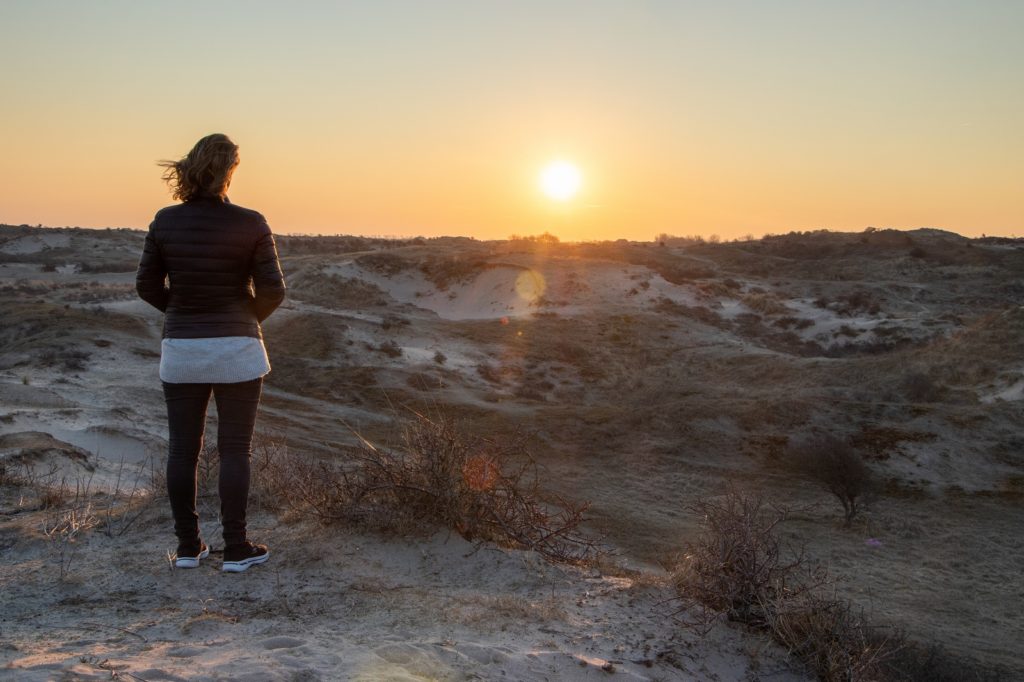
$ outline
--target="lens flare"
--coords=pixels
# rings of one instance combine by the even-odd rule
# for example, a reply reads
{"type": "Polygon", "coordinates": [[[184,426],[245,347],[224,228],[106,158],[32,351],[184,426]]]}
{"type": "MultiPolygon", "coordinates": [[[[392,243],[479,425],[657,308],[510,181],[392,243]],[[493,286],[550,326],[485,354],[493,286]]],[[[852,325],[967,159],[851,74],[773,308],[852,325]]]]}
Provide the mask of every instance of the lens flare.
{"type": "Polygon", "coordinates": [[[525,270],[518,275],[515,282],[515,290],[518,296],[522,299],[529,302],[534,302],[542,296],[546,289],[546,284],[545,279],[542,274],[534,270],[525,270]]]}

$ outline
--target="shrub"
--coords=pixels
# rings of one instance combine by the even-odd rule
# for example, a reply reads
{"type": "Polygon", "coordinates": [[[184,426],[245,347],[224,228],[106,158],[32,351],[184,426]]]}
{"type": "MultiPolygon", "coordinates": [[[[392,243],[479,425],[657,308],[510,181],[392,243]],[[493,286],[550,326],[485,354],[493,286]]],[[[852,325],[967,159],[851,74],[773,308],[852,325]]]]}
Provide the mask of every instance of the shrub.
{"type": "Polygon", "coordinates": [[[731,491],[719,499],[702,499],[689,508],[702,518],[703,528],[696,541],[686,546],[684,560],[675,573],[675,585],[685,605],[701,607],[700,619],[692,624],[708,625],[720,614],[731,620],[757,626],[767,626],[769,615],[765,609],[771,608],[780,593],[791,595],[822,582],[821,576],[808,569],[801,553],[786,559],[774,530],[789,514],[789,509],[766,504],[763,498],[731,491]],[[799,574],[799,582],[792,579],[799,574]]]}
{"type": "Polygon", "coordinates": [[[783,550],[776,530],[791,512],[785,507],[767,504],[762,497],[731,491],[720,499],[699,501],[690,508],[702,516],[703,528],[696,541],[687,545],[685,559],[675,572],[675,586],[686,608],[699,607],[699,618],[687,624],[707,628],[719,617],[743,623],[768,634],[806,664],[823,681],[880,680],[880,666],[898,649],[898,638],[879,637],[849,602],[827,595],[834,582],[824,569],[806,560],[802,550],[783,550]]]}
{"type": "Polygon", "coordinates": [[[397,447],[381,447],[356,434],[360,444],[352,452],[352,461],[345,466],[298,456],[279,444],[271,448],[257,448],[257,488],[266,492],[265,497],[282,499],[294,511],[328,523],[339,520],[356,521],[379,529],[404,530],[448,527],[469,540],[535,551],[549,561],[572,563],[588,562],[600,555],[597,543],[578,531],[587,506],[556,497],[553,506],[543,503],[536,466],[521,435],[499,441],[472,437],[463,432],[454,420],[443,415],[435,419],[416,414],[402,424],[397,447]]]}
{"type": "Polygon", "coordinates": [[[867,499],[878,490],[877,479],[858,451],[846,441],[831,434],[820,433],[806,436],[793,442],[789,449],[789,463],[796,473],[818,484],[837,498],[843,507],[845,524],[848,528],[867,499]]]}

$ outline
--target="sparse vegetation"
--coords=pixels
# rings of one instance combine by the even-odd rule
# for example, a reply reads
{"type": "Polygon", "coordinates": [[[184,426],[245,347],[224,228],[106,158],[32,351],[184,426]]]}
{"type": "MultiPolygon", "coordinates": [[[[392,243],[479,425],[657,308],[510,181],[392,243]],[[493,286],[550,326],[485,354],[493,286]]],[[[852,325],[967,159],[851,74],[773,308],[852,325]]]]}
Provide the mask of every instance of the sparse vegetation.
{"type": "Polygon", "coordinates": [[[764,293],[751,293],[741,298],[742,303],[753,311],[762,315],[785,315],[790,312],[789,308],[778,299],[774,294],[764,293]]]}
{"type": "Polygon", "coordinates": [[[787,508],[768,505],[762,497],[731,491],[719,499],[707,498],[694,503],[689,509],[702,520],[702,529],[697,538],[685,547],[685,556],[675,572],[676,587],[686,607],[699,609],[698,619],[687,623],[705,628],[722,616],[729,620],[760,626],[767,626],[778,595],[795,597],[805,591],[824,584],[825,578],[820,570],[811,568],[800,553],[787,558],[774,529],[791,513],[787,508]]]}
{"type": "Polygon", "coordinates": [[[376,251],[357,257],[355,262],[362,267],[367,269],[387,276],[392,277],[415,266],[415,262],[407,259],[400,255],[385,251],[376,251]]]}
{"type": "Polygon", "coordinates": [[[596,558],[600,550],[596,541],[579,532],[587,506],[554,496],[556,511],[543,501],[536,466],[522,436],[514,435],[500,441],[469,437],[454,420],[443,415],[433,419],[417,414],[402,423],[399,441],[395,447],[378,446],[360,437],[360,446],[350,453],[353,462],[346,467],[296,456],[278,445],[259,450],[264,460],[255,467],[268,499],[285,492],[282,498],[294,513],[312,516],[325,523],[342,520],[357,521],[371,527],[401,531],[429,530],[440,526],[450,528],[469,540],[495,543],[503,546],[534,551],[552,562],[580,563],[596,558]]]}
{"type": "Polygon", "coordinates": [[[313,271],[303,270],[289,277],[289,297],[326,307],[341,308],[383,307],[389,304],[389,297],[378,287],[362,279],[329,274],[317,270],[313,271]]]}
{"type": "Polygon", "coordinates": [[[883,664],[898,650],[898,636],[879,634],[849,602],[830,595],[835,582],[824,569],[807,559],[802,550],[783,547],[777,527],[791,514],[789,508],[768,504],[762,497],[733,490],[718,499],[702,499],[691,508],[704,522],[699,537],[685,548],[685,556],[675,572],[675,584],[685,609],[698,611],[696,618],[683,623],[705,631],[720,617],[739,622],[766,633],[807,665],[819,678],[827,682],[879,679],[883,664]]]}
{"type": "Polygon", "coordinates": [[[426,259],[420,264],[419,268],[425,278],[433,284],[439,291],[444,291],[454,284],[467,282],[491,266],[484,258],[431,257],[426,259]]]}

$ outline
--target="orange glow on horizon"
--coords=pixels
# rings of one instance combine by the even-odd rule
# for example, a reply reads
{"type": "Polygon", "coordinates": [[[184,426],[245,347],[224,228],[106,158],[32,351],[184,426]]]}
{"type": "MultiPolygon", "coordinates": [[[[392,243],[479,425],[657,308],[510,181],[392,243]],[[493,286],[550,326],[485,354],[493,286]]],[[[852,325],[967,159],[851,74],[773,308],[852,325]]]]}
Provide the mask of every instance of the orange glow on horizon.
{"type": "Polygon", "coordinates": [[[1017,40],[1024,3],[942,5],[900,2],[881,24],[875,11],[847,5],[750,4],[741,15],[712,3],[586,3],[560,3],[540,11],[528,4],[496,9],[484,2],[456,9],[411,2],[399,19],[375,3],[314,3],[301,13],[284,4],[253,11],[214,1],[200,11],[147,3],[125,13],[114,4],[68,3],[56,14],[44,3],[0,3],[0,21],[11,29],[0,49],[5,65],[0,81],[8,101],[0,131],[0,223],[145,228],[156,210],[171,203],[155,161],[182,156],[204,134],[224,131],[241,146],[242,160],[231,187],[231,201],[263,212],[276,232],[408,236],[461,235],[484,239],[549,232],[565,240],[648,240],[661,233],[729,238],[797,230],[937,227],[970,236],[1024,234],[1020,181],[1024,174],[1023,96],[1020,87],[1024,42],[1017,40]],[[220,44],[224,24],[251,38],[231,47],[213,70],[203,51],[183,51],[172,60],[151,46],[173,43],[186,33],[200,43],[220,44]],[[546,193],[538,190],[538,172],[556,158],[569,158],[578,175],[560,171],[546,193]]]}

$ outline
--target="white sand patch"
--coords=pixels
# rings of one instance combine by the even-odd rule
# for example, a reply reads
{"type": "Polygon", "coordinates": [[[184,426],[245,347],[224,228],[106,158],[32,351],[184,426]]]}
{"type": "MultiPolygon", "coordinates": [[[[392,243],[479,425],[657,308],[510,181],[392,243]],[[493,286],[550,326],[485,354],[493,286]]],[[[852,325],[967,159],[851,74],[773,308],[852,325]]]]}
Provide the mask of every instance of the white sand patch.
{"type": "Polygon", "coordinates": [[[24,255],[38,253],[47,249],[60,248],[67,248],[70,244],[70,235],[64,232],[53,232],[42,230],[36,230],[31,234],[16,238],[0,244],[0,252],[12,255],[24,255]]]}
{"type": "Polygon", "coordinates": [[[717,307],[715,308],[721,317],[731,320],[734,319],[741,314],[750,312],[749,308],[736,299],[724,299],[718,301],[717,307]]]}
{"type": "Polygon", "coordinates": [[[665,297],[686,305],[697,304],[698,297],[694,287],[673,285],[643,266],[625,266],[620,263],[586,262],[554,259],[534,262],[514,263],[492,263],[469,281],[453,284],[441,291],[418,271],[405,271],[389,276],[367,270],[349,261],[325,268],[324,273],[363,280],[383,290],[394,300],[428,310],[447,320],[475,320],[523,317],[541,311],[570,315],[607,305],[643,305],[665,297]]]}
{"type": "Polygon", "coordinates": [[[980,396],[980,400],[984,403],[993,403],[997,401],[1018,401],[1024,399],[1024,367],[1018,369],[1005,374],[1000,386],[991,391],[980,396]]]}
{"type": "Polygon", "coordinates": [[[422,340],[422,345],[418,344],[414,345],[400,345],[403,355],[407,361],[413,364],[434,364],[434,355],[438,351],[426,346],[430,343],[428,340],[422,340]]]}
{"type": "Polygon", "coordinates": [[[135,478],[141,480],[141,471],[146,470],[161,455],[166,440],[152,434],[127,427],[96,424],[96,417],[77,410],[61,410],[59,414],[27,411],[11,414],[0,429],[0,436],[14,444],[3,452],[4,458],[17,457],[38,475],[47,475],[54,485],[62,480],[71,487],[86,486],[95,491],[110,491],[127,480],[126,471],[135,472],[135,478]],[[39,439],[27,438],[31,434],[42,434],[39,439]]]}
{"type": "Polygon", "coordinates": [[[441,318],[451,320],[467,320],[522,316],[534,313],[536,302],[545,290],[542,276],[520,267],[510,266],[497,266],[484,270],[470,282],[454,284],[445,290],[439,290],[419,273],[404,272],[392,277],[386,277],[352,266],[357,270],[346,275],[356,276],[372,283],[388,293],[393,299],[435,312],[441,318]]]}
{"type": "Polygon", "coordinates": [[[796,298],[781,301],[792,310],[791,316],[812,323],[802,328],[796,328],[792,330],[806,340],[815,341],[827,345],[835,343],[842,345],[854,342],[862,342],[874,337],[873,332],[876,327],[900,321],[894,319],[862,315],[858,316],[842,316],[829,309],[816,306],[812,299],[796,298]],[[871,333],[870,337],[864,336],[871,333]]]}
{"type": "Polygon", "coordinates": [[[130,435],[123,428],[100,424],[81,429],[65,429],[50,427],[54,436],[88,451],[93,457],[115,463],[123,461],[129,464],[138,464],[147,462],[150,456],[159,451],[164,444],[163,440],[144,432],[133,430],[130,435]]]}
{"type": "Polygon", "coordinates": [[[430,347],[432,361],[436,353],[440,352],[444,357],[444,362],[440,364],[445,367],[456,370],[467,371],[475,370],[476,366],[488,357],[478,349],[469,344],[444,343],[435,345],[430,347]]]}
{"type": "Polygon", "coordinates": [[[650,272],[650,280],[639,280],[649,282],[649,288],[643,290],[643,295],[648,302],[655,302],[662,297],[667,298],[680,305],[693,306],[702,305],[702,300],[695,286],[672,284],[656,273],[650,272]]]}

